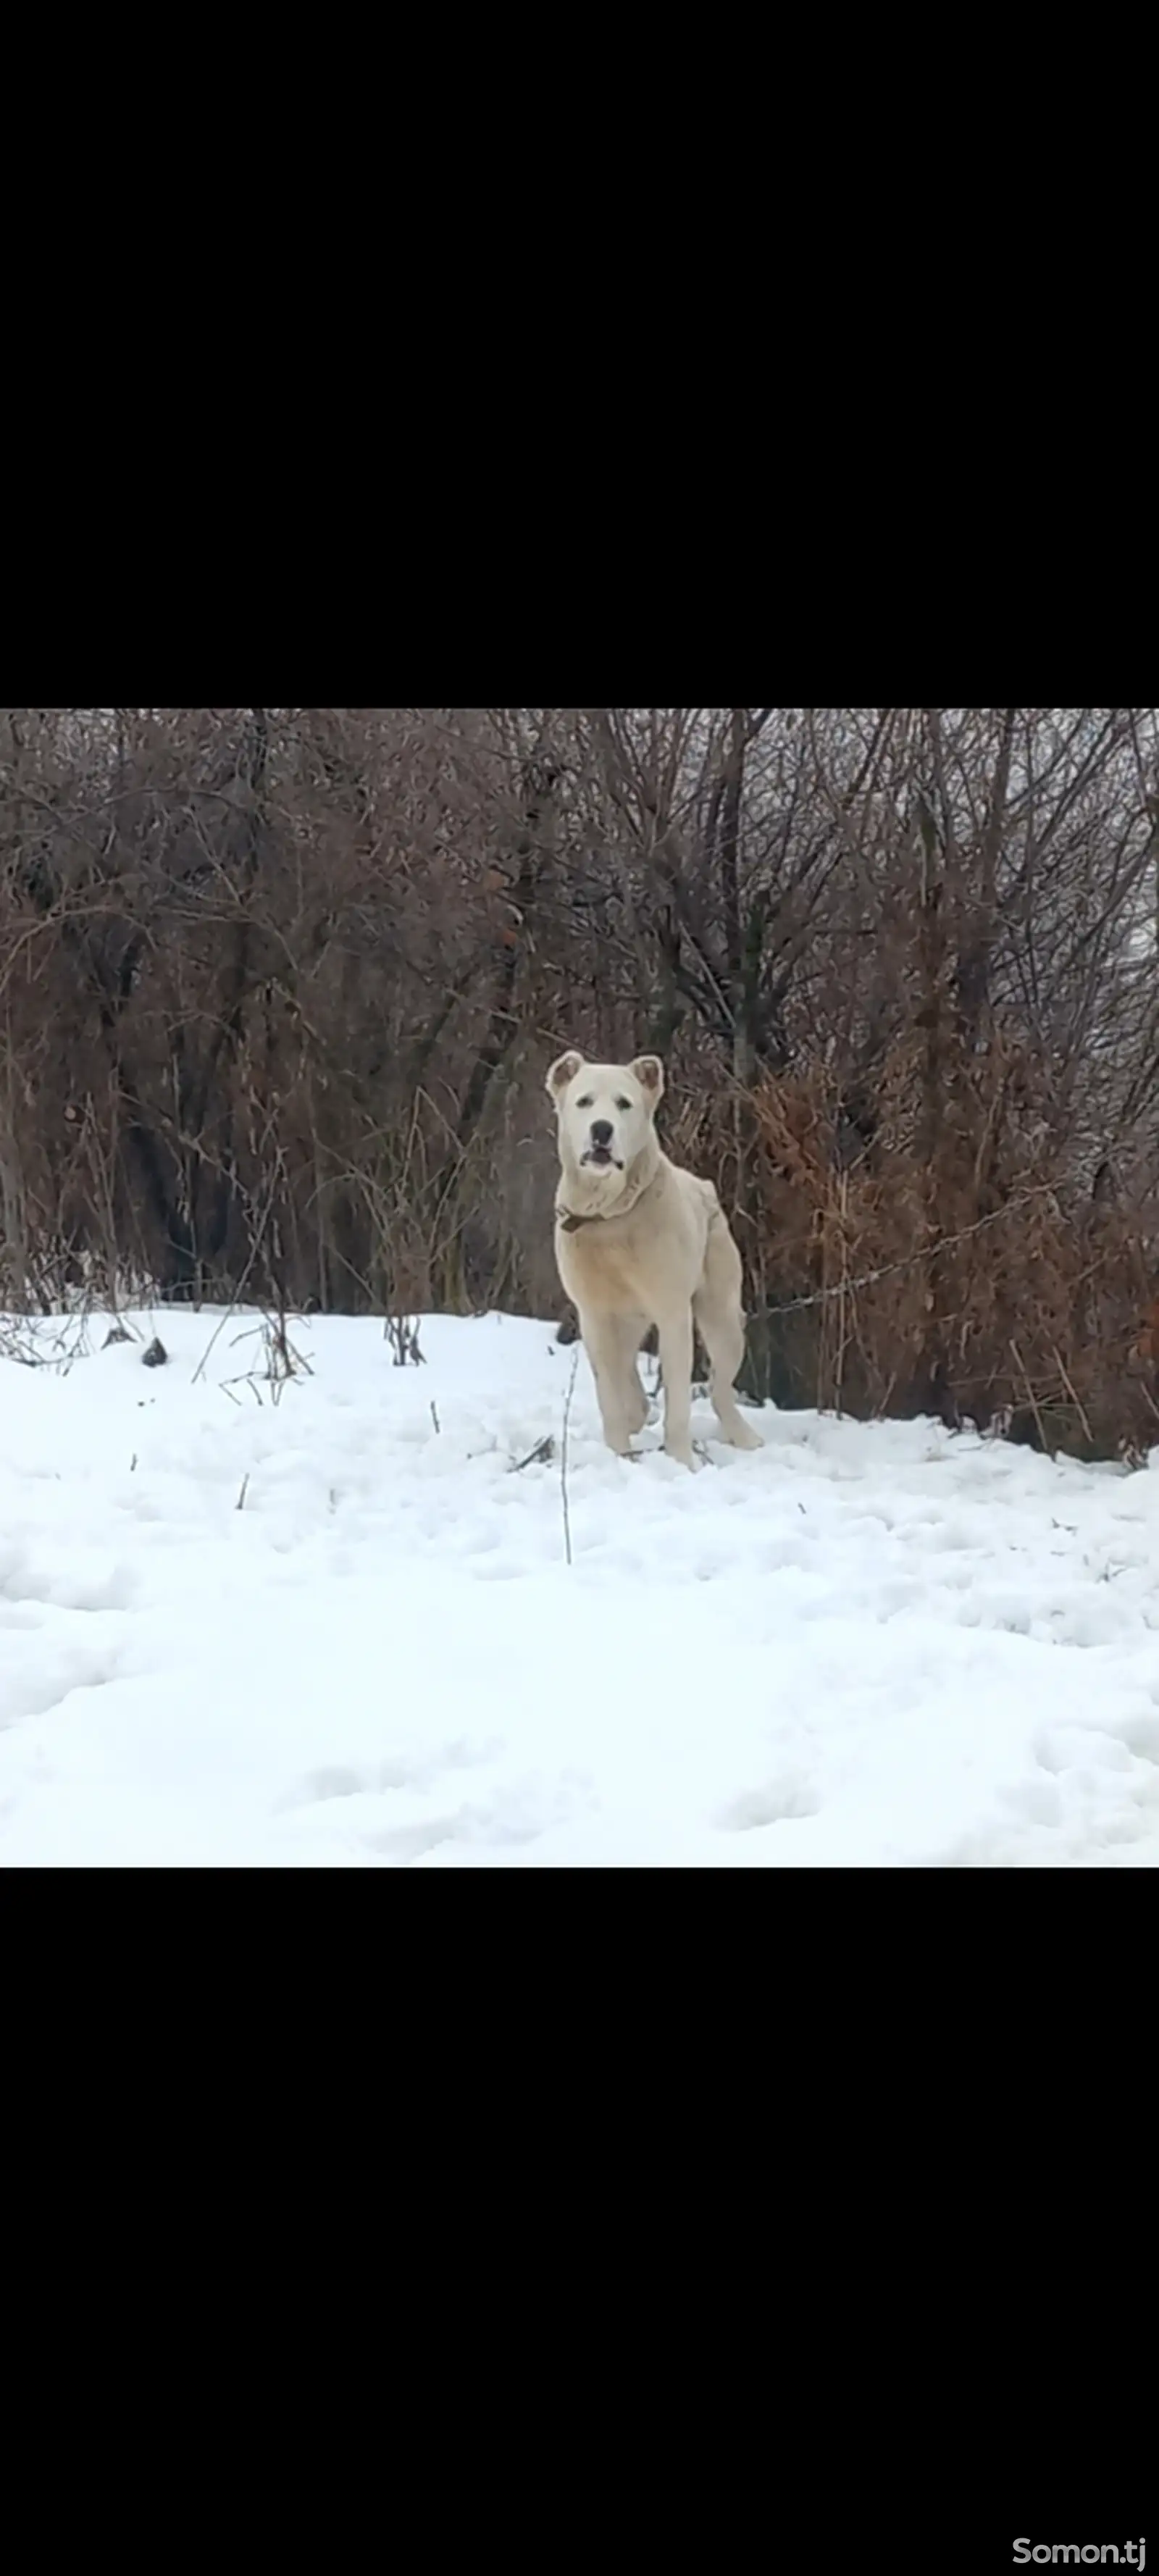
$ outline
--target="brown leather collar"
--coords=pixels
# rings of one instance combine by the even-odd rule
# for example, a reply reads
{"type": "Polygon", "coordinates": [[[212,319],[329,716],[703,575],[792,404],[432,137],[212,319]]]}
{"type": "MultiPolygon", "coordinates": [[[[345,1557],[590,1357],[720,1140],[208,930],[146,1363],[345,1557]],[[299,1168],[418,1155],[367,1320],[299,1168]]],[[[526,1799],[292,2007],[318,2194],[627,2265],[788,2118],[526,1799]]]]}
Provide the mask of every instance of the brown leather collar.
{"type": "Polygon", "coordinates": [[[571,1233],[588,1224],[601,1221],[599,1214],[580,1215],[557,1208],[556,1217],[563,1231],[571,1233]]]}

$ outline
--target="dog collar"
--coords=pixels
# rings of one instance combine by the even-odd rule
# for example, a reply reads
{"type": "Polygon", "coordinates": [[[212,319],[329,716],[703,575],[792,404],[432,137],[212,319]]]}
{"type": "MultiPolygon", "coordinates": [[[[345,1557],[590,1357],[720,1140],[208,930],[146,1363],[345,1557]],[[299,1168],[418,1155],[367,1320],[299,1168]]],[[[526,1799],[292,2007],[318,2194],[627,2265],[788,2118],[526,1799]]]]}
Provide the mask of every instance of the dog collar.
{"type": "Polygon", "coordinates": [[[609,1222],[632,1213],[652,1186],[657,1175],[653,1174],[630,1193],[626,1190],[613,1207],[606,1211],[597,1211],[587,1214],[577,1214],[558,1205],[555,1210],[556,1220],[564,1232],[572,1233],[587,1225],[600,1222],[609,1222]]]}

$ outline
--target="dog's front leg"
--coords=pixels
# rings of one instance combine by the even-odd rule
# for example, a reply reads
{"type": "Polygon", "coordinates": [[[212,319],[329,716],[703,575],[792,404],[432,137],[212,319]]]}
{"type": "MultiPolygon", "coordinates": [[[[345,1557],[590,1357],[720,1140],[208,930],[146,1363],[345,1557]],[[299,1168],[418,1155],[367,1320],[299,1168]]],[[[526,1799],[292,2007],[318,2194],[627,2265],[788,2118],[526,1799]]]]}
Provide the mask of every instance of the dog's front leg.
{"type": "Polygon", "coordinates": [[[659,1353],[663,1378],[665,1414],[665,1450],[691,1470],[696,1466],[690,1435],[691,1378],[693,1354],[693,1325],[690,1305],[686,1304],[658,1320],[659,1353]]]}
{"type": "Polygon", "coordinates": [[[581,1332],[593,1374],[606,1445],[618,1455],[631,1455],[629,1422],[624,1399],[624,1377],[620,1341],[612,1323],[581,1316],[581,1332]]]}

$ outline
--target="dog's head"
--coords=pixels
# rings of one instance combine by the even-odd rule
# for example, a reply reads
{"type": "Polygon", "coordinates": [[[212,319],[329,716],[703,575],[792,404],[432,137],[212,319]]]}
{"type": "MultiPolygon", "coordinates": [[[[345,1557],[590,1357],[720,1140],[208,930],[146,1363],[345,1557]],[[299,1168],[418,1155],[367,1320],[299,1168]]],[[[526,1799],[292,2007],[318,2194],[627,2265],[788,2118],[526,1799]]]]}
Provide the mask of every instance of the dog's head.
{"type": "Polygon", "coordinates": [[[626,1173],[651,1142],[653,1117],[664,1088],[663,1066],[658,1055],[643,1055],[627,1066],[589,1063],[573,1050],[558,1057],[547,1074],[547,1089],[556,1106],[562,1163],[596,1186],[600,1199],[613,1200],[623,1191],[626,1173]]]}

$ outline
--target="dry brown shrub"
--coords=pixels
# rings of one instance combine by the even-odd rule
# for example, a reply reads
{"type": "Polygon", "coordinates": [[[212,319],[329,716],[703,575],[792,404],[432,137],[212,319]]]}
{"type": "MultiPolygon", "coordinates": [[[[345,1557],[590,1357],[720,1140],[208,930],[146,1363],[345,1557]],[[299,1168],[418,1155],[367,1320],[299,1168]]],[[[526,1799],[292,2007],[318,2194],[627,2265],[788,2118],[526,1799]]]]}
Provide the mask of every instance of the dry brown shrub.
{"type": "Polygon", "coordinates": [[[1083,1457],[1127,1455],[1159,1437],[1152,1341],[1142,1323],[1153,1262],[1149,1232],[1138,1212],[1067,1188],[1045,1120],[1036,1114],[1033,1066],[997,1034],[985,1050],[957,1064],[932,1156],[921,1150],[923,1047],[912,1041],[895,1051],[881,1071],[878,1129],[869,1145],[850,1133],[836,1084],[819,1071],[686,1105],[672,1139],[674,1154],[715,1175],[745,1255],[750,1313],[745,1388],[786,1405],[842,1410],[866,1417],[933,1412],[949,1425],[1009,1429],[1013,1437],[1083,1457]]]}

